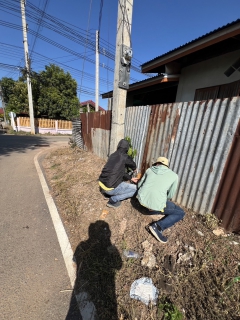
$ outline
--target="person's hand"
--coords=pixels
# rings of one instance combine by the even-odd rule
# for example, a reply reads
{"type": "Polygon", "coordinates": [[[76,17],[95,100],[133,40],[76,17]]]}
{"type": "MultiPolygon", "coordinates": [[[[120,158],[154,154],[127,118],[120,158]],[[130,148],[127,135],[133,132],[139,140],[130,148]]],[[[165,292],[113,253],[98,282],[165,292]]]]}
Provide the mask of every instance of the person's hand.
{"type": "Polygon", "coordinates": [[[139,179],[137,178],[133,178],[132,177],[131,182],[136,183],[137,183],[139,179]]]}

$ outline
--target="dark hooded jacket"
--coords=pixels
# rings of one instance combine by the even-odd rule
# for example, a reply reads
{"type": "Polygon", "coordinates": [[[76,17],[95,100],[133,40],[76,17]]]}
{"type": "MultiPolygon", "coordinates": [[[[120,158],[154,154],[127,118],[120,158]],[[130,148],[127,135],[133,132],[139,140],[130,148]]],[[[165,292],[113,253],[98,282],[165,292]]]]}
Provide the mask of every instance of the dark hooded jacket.
{"type": "Polygon", "coordinates": [[[108,188],[115,188],[124,180],[130,180],[131,176],[126,173],[125,170],[126,167],[130,168],[133,170],[137,169],[136,168],[136,164],[132,159],[127,153],[129,148],[129,144],[127,140],[123,139],[118,143],[117,150],[112,154],[111,154],[99,177],[99,181],[100,181],[108,188]]]}

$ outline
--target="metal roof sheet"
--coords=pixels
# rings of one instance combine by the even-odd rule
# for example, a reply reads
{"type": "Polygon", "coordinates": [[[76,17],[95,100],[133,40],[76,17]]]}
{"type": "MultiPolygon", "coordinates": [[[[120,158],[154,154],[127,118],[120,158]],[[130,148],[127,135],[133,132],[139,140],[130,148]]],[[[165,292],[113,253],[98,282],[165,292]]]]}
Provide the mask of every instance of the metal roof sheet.
{"type": "MultiPolygon", "coordinates": [[[[160,79],[164,79],[164,75],[162,74],[158,74],[160,75],[153,76],[150,78],[149,78],[132,83],[129,85],[129,89],[126,91],[131,91],[131,87],[132,89],[135,85],[136,86],[136,90],[139,84],[146,84],[150,83],[154,80],[160,79]]],[[[112,89],[111,91],[100,94],[102,95],[102,98],[105,98],[112,97],[113,91],[112,89]]],[[[176,78],[180,76],[178,75],[174,75],[171,77],[176,77],[176,78]]],[[[169,76],[165,78],[169,78],[172,76],[169,76]]]]}
{"type": "Polygon", "coordinates": [[[240,21],[240,19],[238,19],[234,21],[216,29],[210,32],[206,33],[206,34],[195,39],[180,46],[176,48],[169,51],[168,52],[156,57],[151,60],[148,61],[142,64],[141,67],[142,67],[148,64],[149,63],[154,61],[178,50],[188,46],[188,45],[193,44],[193,43],[208,37],[209,36],[220,31],[224,30],[225,28],[229,28],[229,27],[239,23],[240,21]]]}

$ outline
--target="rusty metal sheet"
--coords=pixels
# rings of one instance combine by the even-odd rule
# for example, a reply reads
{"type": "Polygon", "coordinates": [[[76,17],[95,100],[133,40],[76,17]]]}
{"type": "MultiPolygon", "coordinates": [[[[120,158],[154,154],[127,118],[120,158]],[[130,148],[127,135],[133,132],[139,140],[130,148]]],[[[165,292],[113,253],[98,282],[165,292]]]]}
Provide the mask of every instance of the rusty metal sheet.
{"type": "Polygon", "coordinates": [[[239,120],[237,129],[234,138],[230,153],[226,162],[217,194],[212,210],[222,222],[223,227],[229,231],[239,233],[240,231],[240,122],[239,120]]]}
{"type": "MultiPolygon", "coordinates": [[[[168,104],[169,105],[157,105],[151,106],[151,112],[149,120],[149,128],[146,139],[144,154],[141,165],[144,172],[156,159],[160,155],[168,157],[170,161],[170,168],[179,175],[179,183],[177,192],[173,200],[189,209],[202,214],[212,211],[213,205],[219,185],[222,174],[233,140],[233,133],[236,130],[240,114],[240,97],[234,97],[234,98],[203,101],[168,104]]],[[[224,191],[227,195],[227,191],[233,184],[237,191],[232,191],[231,196],[228,200],[233,204],[228,206],[229,210],[222,214],[226,217],[230,215],[230,211],[234,212],[234,218],[226,218],[224,226],[230,225],[234,222],[234,229],[240,219],[238,213],[236,213],[236,204],[239,200],[239,183],[238,172],[234,171],[233,176],[229,178],[231,182],[226,183],[224,191]]],[[[239,147],[236,146],[234,150],[238,155],[238,160],[233,160],[239,164],[239,147]]],[[[220,210],[218,206],[218,214],[221,216],[220,210]]]]}
{"type": "Polygon", "coordinates": [[[150,167],[155,160],[160,156],[164,156],[170,159],[172,154],[175,143],[176,133],[179,123],[181,108],[181,104],[175,103],[173,104],[155,105],[151,106],[151,112],[149,120],[149,128],[146,140],[145,148],[141,166],[143,171],[150,167]]]}
{"type": "Polygon", "coordinates": [[[134,160],[136,162],[138,170],[141,169],[141,164],[143,155],[143,151],[145,146],[146,140],[146,135],[148,130],[149,124],[149,120],[151,109],[149,106],[141,106],[135,107],[130,106],[132,107],[127,107],[125,115],[125,125],[124,136],[126,137],[127,136],[131,138],[131,140],[133,148],[137,150],[137,154],[134,160]]]}
{"type": "MultiPolygon", "coordinates": [[[[239,146],[239,129],[238,125],[240,116],[240,97],[233,98],[159,105],[135,107],[128,107],[125,116],[125,135],[130,136],[134,148],[138,150],[136,160],[138,167],[143,172],[161,155],[170,159],[170,167],[179,175],[179,187],[173,200],[185,207],[202,214],[209,212],[214,212],[222,219],[224,227],[235,231],[240,229],[239,204],[240,199],[239,190],[239,159],[240,155],[239,146]],[[225,169],[228,162],[231,169],[225,169]],[[238,133],[233,136],[237,129],[238,133]],[[224,171],[229,172],[224,175],[224,171]]],[[[111,122],[110,111],[102,114],[85,114],[81,115],[84,141],[88,149],[104,157],[107,149],[106,142],[109,136],[106,132],[110,130],[111,122]]]]}
{"type": "Polygon", "coordinates": [[[176,142],[170,164],[173,169],[179,176],[179,187],[174,199],[178,203],[196,212],[203,214],[211,211],[224,166],[231,146],[233,137],[231,133],[236,128],[239,117],[239,98],[215,100],[191,104],[184,104],[181,115],[180,123],[178,127],[176,142]]]}
{"type": "Polygon", "coordinates": [[[80,116],[82,124],[82,134],[85,148],[89,151],[94,152],[100,157],[104,159],[108,156],[108,149],[107,145],[109,145],[109,133],[111,126],[111,111],[99,111],[97,112],[81,113],[80,116]],[[100,129],[102,130],[95,130],[100,129]]]}

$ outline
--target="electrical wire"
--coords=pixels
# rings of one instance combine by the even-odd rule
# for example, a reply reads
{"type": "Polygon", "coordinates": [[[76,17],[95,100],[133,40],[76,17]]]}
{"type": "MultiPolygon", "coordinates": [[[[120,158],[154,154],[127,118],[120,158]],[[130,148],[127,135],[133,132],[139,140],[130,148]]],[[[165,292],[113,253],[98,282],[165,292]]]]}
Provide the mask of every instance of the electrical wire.
{"type": "MultiPolygon", "coordinates": [[[[40,34],[38,36],[41,40],[45,41],[54,46],[75,56],[85,60],[93,64],[95,64],[95,60],[85,56],[86,55],[84,55],[72,50],[71,49],[56,42],[40,34]]],[[[1,25],[12,28],[18,30],[22,30],[22,26],[21,26],[14,24],[1,20],[0,21],[0,25],[1,25]]],[[[108,70],[114,73],[114,69],[108,66],[103,65],[103,63],[99,63],[99,66],[108,70]]],[[[36,33],[36,32],[30,29],[28,29],[28,33],[35,35],[36,33]]],[[[139,81],[135,79],[133,79],[135,78],[130,77],[131,80],[135,82],[139,81]]]]}
{"type": "MultiPolygon", "coordinates": [[[[42,25],[49,29],[62,35],[75,42],[86,45],[92,50],[95,51],[95,40],[89,40],[91,39],[95,39],[95,35],[91,32],[89,38],[89,29],[87,33],[87,39],[85,33],[83,36],[83,29],[78,28],[72,25],[74,29],[68,27],[66,22],[62,23],[60,19],[56,19],[56,18],[50,15],[45,13],[41,10],[29,2],[28,1],[28,6],[26,12],[26,16],[37,23],[39,22],[39,14],[42,22],[42,25]],[[46,22],[48,21],[43,21],[43,18],[50,21],[52,23],[46,22]],[[80,29],[82,34],[78,34],[80,29]]],[[[107,56],[114,61],[115,59],[115,47],[111,45],[111,47],[114,48],[114,53],[112,48],[109,53],[104,47],[108,42],[100,38],[99,53],[105,56],[107,56]]],[[[141,62],[137,59],[137,67],[134,62],[135,58],[132,59],[131,69],[142,74],[140,68],[138,67],[141,62]]],[[[1,5],[9,9],[14,10],[18,12],[18,8],[7,5],[5,1],[0,1],[1,5]]],[[[16,0],[8,0],[8,1],[16,2],[16,0]]],[[[128,27],[130,26],[128,22],[128,27]]],[[[147,76],[152,76],[151,74],[147,76]]],[[[129,27],[128,31],[129,32],[129,27]]]]}
{"type": "Polygon", "coordinates": [[[32,47],[31,45],[30,58],[31,60],[32,51],[33,51],[37,40],[41,25],[42,21],[44,15],[48,4],[48,0],[45,0],[43,11],[41,15],[41,17],[39,21],[36,33],[36,37],[35,35],[34,40],[32,47]]]}
{"type": "MultiPolygon", "coordinates": [[[[82,71],[80,86],[80,92],[81,94],[82,81],[84,69],[86,56],[86,45],[84,48],[85,50],[83,62],[82,71]]],[[[90,0],[90,6],[89,11],[88,20],[87,31],[89,28],[90,20],[91,12],[92,4],[92,0],[90,0]]],[[[81,102],[80,96],[79,94],[79,99],[81,102]]]]}
{"type": "MultiPolygon", "coordinates": [[[[61,66],[66,70],[70,71],[71,73],[72,74],[78,76],[80,72],[80,70],[69,66],[56,60],[43,55],[35,52],[33,52],[33,56],[32,65],[38,65],[42,67],[45,67],[45,62],[48,61],[52,62],[61,66]]],[[[0,51],[2,56],[12,57],[17,59],[21,56],[22,48],[18,46],[6,44],[7,43],[1,43],[0,41],[0,51]],[[19,51],[19,53],[16,52],[19,51]]],[[[94,82],[94,75],[84,72],[83,75],[84,79],[89,81],[94,82]]],[[[105,86],[112,84],[112,83],[107,80],[103,78],[100,78],[100,83],[105,86]]],[[[15,66],[20,68],[20,65],[15,66]]]]}
{"type": "MultiPolygon", "coordinates": [[[[0,63],[0,69],[5,69],[13,71],[11,70],[13,70],[18,72],[21,68],[17,66],[6,64],[0,63]]],[[[84,86],[81,87],[83,88],[77,87],[77,91],[79,91],[90,95],[94,95],[95,94],[93,90],[91,90],[91,88],[84,86]]]]}
{"type": "Polygon", "coordinates": [[[130,23],[128,18],[128,14],[126,12],[126,0],[123,1],[125,1],[124,4],[124,10],[123,12],[123,7],[120,2],[120,0],[118,0],[118,2],[122,12],[123,19],[122,24],[123,22],[122,33],[122,38],[124,43],[124,39],[123,39],[125,20],[124,20],[126,16],[126,26],[128,33],[130,45],[131,48],[132,46],[132,41],[130,27],[130,23]]]}
{"type": "Polygon", "coordinates": [[[103,0],[101,0],[100,6],[99,19],[99,23],[98,27],[99,37],[100,35],[101,26],[102,12],[103,4],[103,0]]]}
{"type": "MultiPolygon", "coordinates": [[[[54,31],[67,38],[80,44],[84,43],[88,45],[90,50],[95,50],[95,41],[91,39],[93,38],[93,33],[90,32],[90,28],[87,32],[87,38],[86,36],[86,32],[82,29],[72,25],[62,20],[54,18],[55,17],[45,14],[43,14],[42,11],[30,3],[32,7],[27,11],[28,17],[30,21],[38,24],[39,16],[42,17],[42,26],[54,31]]],[[[116,49],[113,45],[101,38],[100,39],[100,54],[104,55],[107,59],[108,62],[110,59],[114,61],[116,56],[111,52],[116,49]],[[104,48],[107,46],[107,49],[104,48]]],[[[66,51],[64,46],[58,44],[50,39],[46,37],[41,37],[36,31],[36,39],[38,38],[49,43],[54,46],[59,48],[66,51]]],[[[108,71],[114,72],[114,70],[107,65],[100,63],[100,67],[104,67],[107,71],[107,83],[109,83],[108,78],[108,71]]],[[[5,5],[5,6],[11,2],[17,3],[19,1],[9,0],[0,1],[0,6],[5,5]]],[[[76,55],[78,60],[78,58],[83,59],[83,55],[75,52],[75,54],[73,50],[67,50],[71,55],[76,55]]],[[[8,10],[13,11],[7,13],[11,14],[15,9],[15,12],[19,13],[19,8],[8,6],[8,10]]],[[[95,64],[95,61],[89,57],[85,57],[86,62],[87,61],[95,64]]],[[[34,30],[28,29],[29,33],[34,34],[34,30]]],[[[140,81],[132,78],[129,79],[135,82],[140,81]]],[[[132,63],[132,69],[134,69],[134,65],[132,63]]],[[[82,77],[85,77],[84,72],[82,77]]],[[[137,72],[140,70],[139,68],[137,72]]],[[[34,62],[37,63],[37,61],[34,62]]]]}

